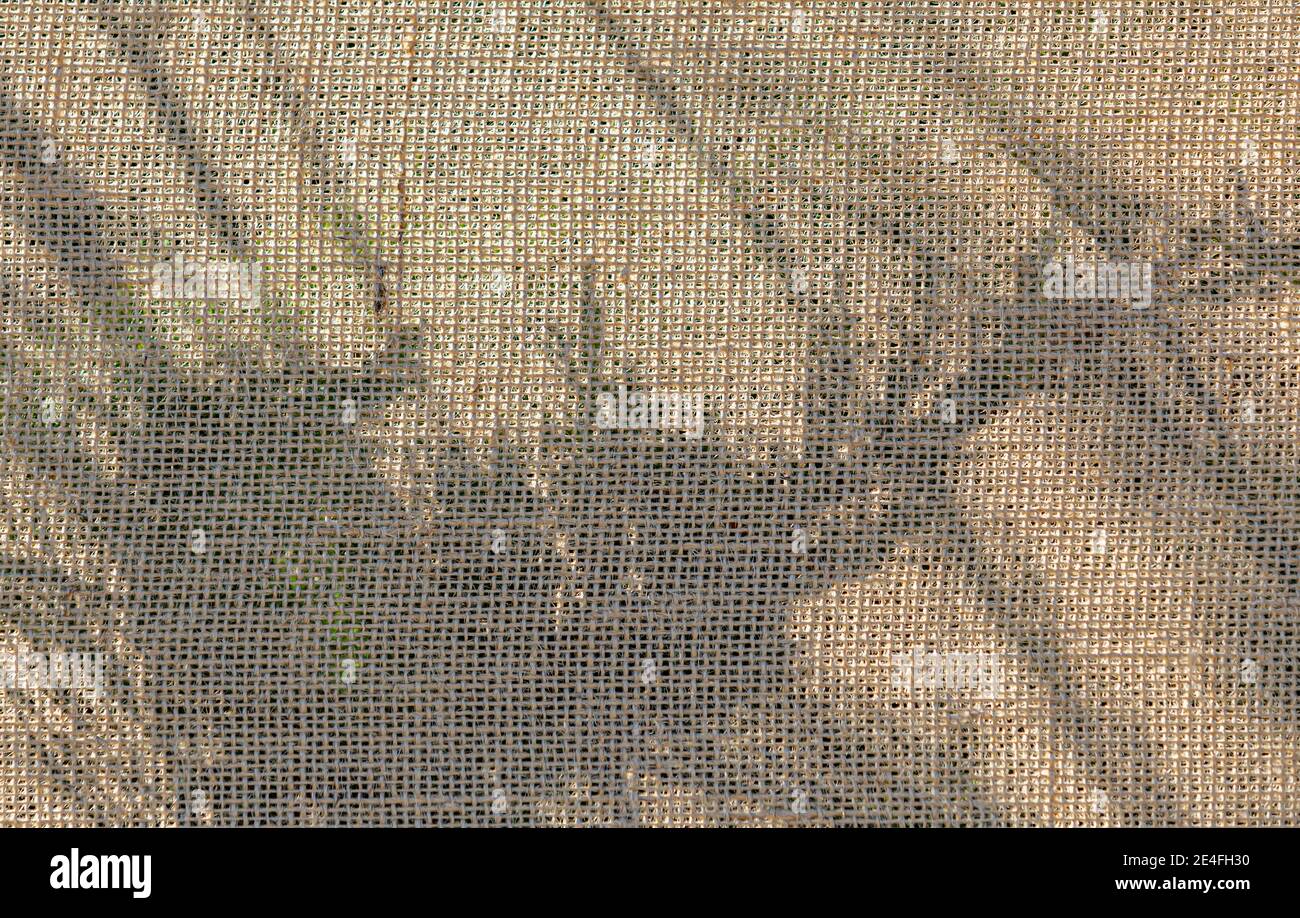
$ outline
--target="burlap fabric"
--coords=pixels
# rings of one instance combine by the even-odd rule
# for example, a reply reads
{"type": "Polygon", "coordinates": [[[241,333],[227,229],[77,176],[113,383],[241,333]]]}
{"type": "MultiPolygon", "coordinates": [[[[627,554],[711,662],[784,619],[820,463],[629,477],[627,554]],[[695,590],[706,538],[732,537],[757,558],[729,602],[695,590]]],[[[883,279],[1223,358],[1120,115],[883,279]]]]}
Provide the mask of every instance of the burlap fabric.
{"type": "Polygon", "coordinates": [[[1296,121],[1300,13],[1291,2],[608,2],[593,0],[31,2],[0,8],[0,243],[4,373],[0,385],[0,823],[11,825],[1275,825],[1296,823],[1300,436],[1296,121]]]}

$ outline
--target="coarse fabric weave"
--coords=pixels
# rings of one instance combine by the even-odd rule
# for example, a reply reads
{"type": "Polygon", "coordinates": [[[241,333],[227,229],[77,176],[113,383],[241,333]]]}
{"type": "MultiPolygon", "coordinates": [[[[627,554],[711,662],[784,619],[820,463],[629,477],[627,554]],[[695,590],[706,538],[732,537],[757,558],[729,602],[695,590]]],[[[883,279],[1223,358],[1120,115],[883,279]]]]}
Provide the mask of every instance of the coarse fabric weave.
{"type": "Polygon", "coordinates": [[[1300,229],[1300,6],[1292,0],[763,0],[237,0],[28,2],[0,6],[0,825],[1224,826],[1297,824],[1300,710],[1300,229]]]}

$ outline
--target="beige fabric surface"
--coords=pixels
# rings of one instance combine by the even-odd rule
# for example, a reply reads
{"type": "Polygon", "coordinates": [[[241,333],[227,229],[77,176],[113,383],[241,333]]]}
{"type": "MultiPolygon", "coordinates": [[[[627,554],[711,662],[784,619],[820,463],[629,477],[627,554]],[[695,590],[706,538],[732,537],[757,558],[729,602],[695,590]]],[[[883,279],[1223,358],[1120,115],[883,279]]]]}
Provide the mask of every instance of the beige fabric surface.
{"type": "Polygon", "coordinates": [[[0,311],[0,825],[881,825],[946,826],[1293,825],[1296,821],[1300,559],[1299,137],[1300,7],[1288,0],[1234,2],[609,2],[602,0],[31,2],[0,7],[0,311]]]}

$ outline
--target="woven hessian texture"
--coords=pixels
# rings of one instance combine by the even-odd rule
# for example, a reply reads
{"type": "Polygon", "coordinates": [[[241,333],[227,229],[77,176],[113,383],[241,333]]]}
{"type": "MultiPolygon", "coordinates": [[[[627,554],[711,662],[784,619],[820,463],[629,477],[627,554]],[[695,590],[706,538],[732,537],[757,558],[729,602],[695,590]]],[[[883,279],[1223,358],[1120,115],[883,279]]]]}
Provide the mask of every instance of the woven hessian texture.
{"type": "Polygon", "coordinates": [[[1097,2],[623,2],[619,0],[321,0],[26,2],[0,8],[0,490],[0,825],[758,825],[1059,826],[1296,824],[1300,605],[1298,9],[1293,0],[1097,2]]]}

